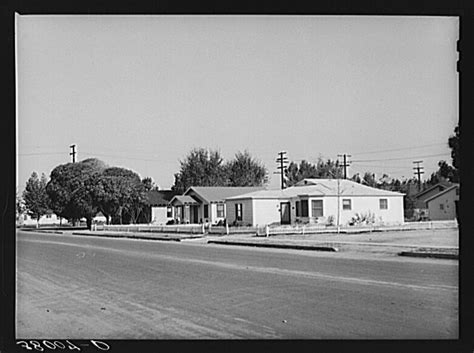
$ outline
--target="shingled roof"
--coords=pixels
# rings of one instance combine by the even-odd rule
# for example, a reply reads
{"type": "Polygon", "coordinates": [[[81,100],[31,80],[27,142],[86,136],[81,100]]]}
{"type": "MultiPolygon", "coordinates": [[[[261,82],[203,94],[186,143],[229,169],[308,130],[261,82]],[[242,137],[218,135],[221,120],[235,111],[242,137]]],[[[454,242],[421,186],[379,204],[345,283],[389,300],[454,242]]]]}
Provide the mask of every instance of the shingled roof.
{"type": "Polygon", "coordinates": [[[147,192],[147,203],[151,206],[167,206],[169,202],[174,196],[178,194],[178,193],[172,190],[151,190],[147,192]]]}
{"type": "Polygon", "coordinates": [[[234,196],[248,193],[253,192],[264,189],[264,187],[204,187],[200,186],[194,187],[194,186],[189,188],[185,193],[186,196],[191,190],[195,192],[198,196],[200,198],[209,203],[212,202],[224,202],[225,199],[234,196]]]}
{"type": "MultiPolygon", "coordinates": [[[[263,190],[245,194],[229,197],[230,200],[235,199],[272,199],[279,198],[283,199],[300,196],[315,196],[319,197],[328,196],[338,196],[338,183],[337,179],[305,179],[292,187],[282,190],[263,190]]],[[[401,193],[378,189],[367,186],[348,180],[339,180],[339,196],[403,196],[403,194],[401,193]]]]}

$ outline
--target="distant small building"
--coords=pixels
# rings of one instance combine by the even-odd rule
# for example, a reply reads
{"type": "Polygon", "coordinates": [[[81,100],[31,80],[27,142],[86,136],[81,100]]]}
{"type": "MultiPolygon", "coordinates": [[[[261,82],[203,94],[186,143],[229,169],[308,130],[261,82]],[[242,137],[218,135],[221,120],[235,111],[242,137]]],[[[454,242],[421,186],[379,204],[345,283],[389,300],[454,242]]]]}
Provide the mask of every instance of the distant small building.
{"type": "Polygon", "coordinates": [[[415,195],[414,194],[415,201],[414,208],[419,209],[427,209],[426,200],[439,193],[451,187],[453,184],[447,181],[442,181],[422,191],[415,195]]]}
{"type": "Polygon", "coordinates": [[[425,200],[426,206],[428,210],[428,216],[430,220],[453,220],[457,218],[457,213],[456,211],[457,203],[459,200],[459,184],[453,184],[453,185],[433,195],[425,200]]]}
{"type": "Polygon", "coordinates": [[[26,213],[19,215],[17,222],[17,226],[36,226],[38,223],[40,226],[44,226],[63,225],[68,223],[67,219],[57,216],[52,210],[48,210],[46,214],[41,217],[40,218],[39,222],[26,213]]]}
{"type": "Polygon", "coordinates": [[[340,225],[348,224],[356,214],[363,215],[373,215],[375,223],[396,224],[404,223],[403,200],[404,194],[373,188],[348,180],[324,179],[304,179],[292,187],[282,190],[263,190],[241,195],[226,198],[227,222],[246,225],[258,226],[275,223],[286,224],[306,223],[337,224],[338,218],[340,225]]]}

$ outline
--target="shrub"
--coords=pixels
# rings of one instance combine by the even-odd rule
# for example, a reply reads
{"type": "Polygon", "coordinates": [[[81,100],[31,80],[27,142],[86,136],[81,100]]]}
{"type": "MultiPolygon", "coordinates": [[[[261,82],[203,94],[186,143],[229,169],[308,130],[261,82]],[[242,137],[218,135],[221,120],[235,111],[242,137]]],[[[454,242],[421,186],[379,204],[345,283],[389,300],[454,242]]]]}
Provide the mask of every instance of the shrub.
{"type": "Polygon", "coordinates": [[[371,224],[375,223],[375,214],[374,214],[369,211],[366,213],[356,213],[349,222],[349,226],[366,224],[371,224]]]}

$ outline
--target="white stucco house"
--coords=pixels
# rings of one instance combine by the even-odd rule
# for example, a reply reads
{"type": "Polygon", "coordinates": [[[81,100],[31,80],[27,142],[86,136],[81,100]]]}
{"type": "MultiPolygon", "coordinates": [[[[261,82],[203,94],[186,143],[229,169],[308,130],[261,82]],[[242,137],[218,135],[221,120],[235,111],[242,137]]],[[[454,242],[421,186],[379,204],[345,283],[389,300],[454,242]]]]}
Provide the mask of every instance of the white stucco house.
{"type": "Polygon", "coordinates": [[[170,201],[177,193],[171,190],[150,190],[147,194],[147,203],[150,207],[149,222],[153,224],[162,225],[166,224],[169,221],[174,219],[173,208],[169,205],[170,201]]]}
{"type": "Polygon", "coordinates": [[[188,188],[183,195],[177,195],[172,198],[169,204],[172,208],[173,215],[181,223],[206,223],[215,224],[226,219],[227,215],[225,200],[229,197],[253,192],[264,189],[261,187],[193,187],[188,188]]]}
{"type": "Polygon", "coordinates": [[[17,223],[18,226],[35,226],[38,224],[41,226],[46,226],[61,225],[67,224],[67,219],[61,218],[51,211],[48,211],[45,215],[41,216],[38,222],[29,215],[25,213],[18,216],[17,223]]]}
{"type": "Polygon", "coordinates": [[[228,224],[238,224],[256,226],[271,224],[322,223],[326,224],[331,220],[334,225],[348,225],[356,214],[362,215],[372,214],[376,223],[393,224],[400,224],[404,222],[403,194],[369,187],[349,180],[325,179],[304,179],[292,187],[281,190],[262,190],[226,198],[227,220],[228,224]]]}

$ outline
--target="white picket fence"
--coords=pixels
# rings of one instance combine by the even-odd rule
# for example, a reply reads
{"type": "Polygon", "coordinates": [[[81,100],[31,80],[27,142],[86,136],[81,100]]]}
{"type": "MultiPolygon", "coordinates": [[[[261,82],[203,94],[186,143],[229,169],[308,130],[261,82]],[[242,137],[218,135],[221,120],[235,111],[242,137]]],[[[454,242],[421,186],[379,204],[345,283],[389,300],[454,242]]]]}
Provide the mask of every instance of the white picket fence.
{"type": "Polygon", "coordinates": [[[160,226],[156,225],[141,224],[139,225],[98,225],[96,229],[98,231],[106,231],[129,232],[141,232],[164,233],[176,233],[199,234],[205,234],[205,228],[201,225],[190,224],[184,225],[164,225],[160,226]]]}
{"type": "Polygon", "coordinates": [[[338,233],[354,233],[365,232],[388,231],[418,230],[437,229],[450,229],[458,227],[457,220],[451,221],[438,221],[408,222],[396,225],[370,225],[348,226],[340,227],[320,225],[309,224],[301,225],[263,226],[256,227],[208,226],[192,224],[182,225],[150,225],[146,224],[140,225],[97,225],[95,230],[100,231],[135,232],[170,233],[203,234],[217,235],[240,234],[253,234],[259,236],[267,236],[287,234],[299,234],[338,233]]]}

